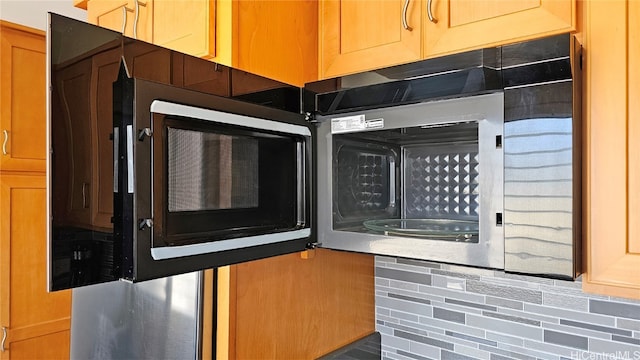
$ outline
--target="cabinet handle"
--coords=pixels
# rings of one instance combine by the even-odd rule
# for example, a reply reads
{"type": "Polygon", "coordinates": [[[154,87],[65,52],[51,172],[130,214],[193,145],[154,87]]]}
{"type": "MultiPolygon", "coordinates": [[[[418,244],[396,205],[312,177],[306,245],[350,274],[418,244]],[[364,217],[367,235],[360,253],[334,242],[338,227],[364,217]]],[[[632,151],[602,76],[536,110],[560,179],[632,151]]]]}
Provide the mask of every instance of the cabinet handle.
{"type": "Polygon", "coordinates": [[[137,26],[139,18],[139,4],[138,0],[135,0],[135,7],[133,29],[133,35],[134,39],[137,39],[137,26]]]}
{"type": "Polygon", "coordinates": [[[434,18],[432,11],[432,1],[434,0],[428,0],[427,5],[427,13],[429,21],[430,21],[433,23],[437,23],[438,21],[438,20],[434,18]]]}
{"type": "Polygon", "coordinates": [[[3,336],[1,344],[1,351],[4,352],[5,352],[5,344],[7,337],[7,328],[3,326],[2,328],[3,334],[3,336]]]}
{"type": "Polygon", "coordinates": [[[86,199],[87,199],[86,193],[86,189],[88,184],[85,182],[83,182],[82,185],[82,207],[84,208],[88,208],[87,203],[86,199]]]}
{"type": "Polygon", "coordinates": [[[146,3],[142,2],[139,0],[134,0],[135,2],[135,14],[133,26],[133,35],[134,39],[137,39],[137,27],[139,19],[140,13],[140,6],[146,6],[146,3]]]}
{"type": "Polygon", "coordinates": [[[408,24],[407,18],[407,14],[409,2],[411,0],[405,0],[403,7],[402,22],[403,27],[405,30],[412,31],[412,29],[408,24]]]}
{"type": "Polygon", "coordinates": [[[5,128],[5,130],[3,130],[4,139],[2,147],[2,151],[3,155],[7,155],[7,151],[6,147],[8,140],[9,134],[8,136],[8,132],[5,128]]]}
{"type": "Polygon", "coordinates": [[[125,33],[127,18],[127,10],[126,6],[123,6],[122,9],[123,17],[121,33],[123,34],[125,33]]]}

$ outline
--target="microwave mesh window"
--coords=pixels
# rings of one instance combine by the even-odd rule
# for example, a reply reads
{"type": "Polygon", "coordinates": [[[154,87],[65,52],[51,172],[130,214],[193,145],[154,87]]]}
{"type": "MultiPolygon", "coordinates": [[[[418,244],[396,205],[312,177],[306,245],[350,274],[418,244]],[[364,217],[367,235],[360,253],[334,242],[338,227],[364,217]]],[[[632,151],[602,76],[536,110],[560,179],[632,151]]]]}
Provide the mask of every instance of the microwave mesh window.
{"type": "Polygon", "coordinates": [[[234,136],[179,129],[168,128],[168,211],[177,212],[257,207],[259,198],[258,179],[258,145],[258,139],[241,136],[234,136]]]}

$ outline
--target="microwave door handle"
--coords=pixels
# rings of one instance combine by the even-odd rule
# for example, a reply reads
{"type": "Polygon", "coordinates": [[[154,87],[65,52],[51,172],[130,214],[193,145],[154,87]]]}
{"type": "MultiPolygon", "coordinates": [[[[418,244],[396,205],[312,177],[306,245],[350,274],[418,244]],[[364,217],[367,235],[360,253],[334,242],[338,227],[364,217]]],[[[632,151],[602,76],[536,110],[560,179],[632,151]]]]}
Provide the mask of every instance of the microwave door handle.
{"type": "Polygon", "coordinates": [[[396,203],[396,197],[395,195],[396,191],[396,187],[395,164],[395,159],[394,159],[390,157],[389,162],[389,206],[391,207],[395,207],[396,203]]]}
{"type": "Polygon", "coordinates": [[[114,127],[113,130],[113,189],[114,193],[119,193],[119,184],[118,180],[119,172],[119,138],[120,136],[119,131],[119,127],[114,127]]]}
{"type": "Polygon", "coordinates": [[[299,140],[297,143],[297,199],[298,197],[297,206],[297,218],[298,224],[304,224],[306,219],[306,200],[305,195],[306,181],[305,177],[306,171],[305,155],[306,157],[305,148],[305,143],[299,140]]]}
{"type": "Polygon", "coordinates": [[[134,193],[134,147],[133,143],[134,139],[133,129],[132,125],[127,125],[126,130],[126,145],[127,147],[126,151],[127,157],[126,155],[127,161],[127,192],[131,194],[134,193]]]}

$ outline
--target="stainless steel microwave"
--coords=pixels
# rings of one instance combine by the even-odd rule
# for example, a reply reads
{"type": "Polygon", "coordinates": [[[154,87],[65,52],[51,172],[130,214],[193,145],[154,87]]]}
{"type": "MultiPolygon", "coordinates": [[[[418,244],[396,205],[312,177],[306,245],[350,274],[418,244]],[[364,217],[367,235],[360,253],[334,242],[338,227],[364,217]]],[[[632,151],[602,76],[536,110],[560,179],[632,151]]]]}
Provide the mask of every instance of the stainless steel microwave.
{"type": "Polygon", "coordinates": [[[309,84],[302,89],[122,36],[118,33],[52,14],[48,33],[49,123],[48,191],[49,205],[49,275],[51,291],[115,280],[140,281],[319,247],[405,257],[569,278],[579,273],[579,177],[579,123],[575,115],[573,43],[568,35],[468,53],[309,84]],[[540,47],[558,50],[541,57],[540,47]]]}

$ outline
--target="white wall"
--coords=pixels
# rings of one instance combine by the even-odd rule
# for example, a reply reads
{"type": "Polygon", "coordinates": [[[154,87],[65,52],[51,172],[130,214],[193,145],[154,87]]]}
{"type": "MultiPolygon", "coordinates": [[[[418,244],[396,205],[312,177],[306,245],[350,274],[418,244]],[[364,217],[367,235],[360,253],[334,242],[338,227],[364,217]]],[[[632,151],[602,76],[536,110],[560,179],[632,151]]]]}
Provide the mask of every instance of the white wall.
{"type": "Polygon", "coordinates": [[[43,30],[46,30],[47,20],[47,12],[52,12],[80,20],[85,21],[87,18],[85,10],[80,9],[73,7],[73,0],[0,0],[0,19],[26,26],[43,30]]]}

